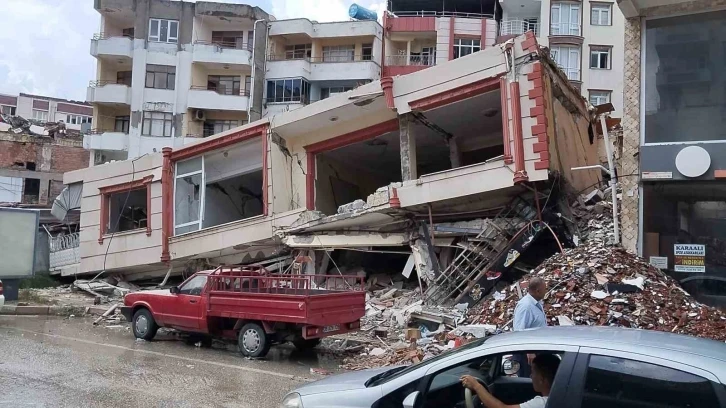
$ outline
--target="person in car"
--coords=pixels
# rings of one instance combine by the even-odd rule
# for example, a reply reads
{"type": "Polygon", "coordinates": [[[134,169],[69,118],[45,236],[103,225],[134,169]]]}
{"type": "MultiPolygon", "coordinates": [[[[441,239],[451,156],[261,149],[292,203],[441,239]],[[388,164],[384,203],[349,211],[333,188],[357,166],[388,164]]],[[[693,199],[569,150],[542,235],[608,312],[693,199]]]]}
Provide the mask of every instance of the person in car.
{"type": "Polygon", "coordinates": [[[555,354],[539,354],[533,359],[531,377],[534,390],[542,395],[517,405],[509,405],[505,404],[489,393],[487,389],[474,377],[466,375],[461,378],[463,386],[475,392],[485,408],[544,408],[554,380],[556,372],[560,364],[560,360],[555,354]]]}

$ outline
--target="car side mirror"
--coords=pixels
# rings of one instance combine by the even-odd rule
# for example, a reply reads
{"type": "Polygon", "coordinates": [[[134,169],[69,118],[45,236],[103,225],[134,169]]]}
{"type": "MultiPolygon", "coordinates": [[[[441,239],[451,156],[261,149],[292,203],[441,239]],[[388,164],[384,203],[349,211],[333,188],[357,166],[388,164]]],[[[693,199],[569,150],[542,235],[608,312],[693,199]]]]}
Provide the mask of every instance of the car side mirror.
{"type": "Polygon", "coordinates": [[[415,408],[420,392],[418,391],[414,391],[405,398],[403,402],[403,407],[406,408],[415,408]]]}
{"type": "Polygon", "coordinates": [[[515,374],[519,372],[520,367],[520,363],[517,361],[510,358],[508,359],[503,359],[502,362],[502,370],[505,375],[510,376],[515,374]]]}
{"type": "Polygon", "coordinates": [[[179,288],[178,286],[174,286],[170,288],[170,293],[175,294],[179,294],[180,292],[179,288]]]}

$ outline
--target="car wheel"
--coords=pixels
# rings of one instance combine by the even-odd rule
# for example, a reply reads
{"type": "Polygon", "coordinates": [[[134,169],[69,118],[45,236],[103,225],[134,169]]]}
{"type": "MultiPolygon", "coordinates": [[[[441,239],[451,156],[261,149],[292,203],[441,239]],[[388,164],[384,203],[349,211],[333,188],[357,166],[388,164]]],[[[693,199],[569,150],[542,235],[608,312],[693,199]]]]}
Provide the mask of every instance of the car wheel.
{"type": "Polygon", "coordinates": [[[242,327],[239,333],[238,340],[238,348],[242,355],[255,358],[264,357],[269,351],[271,344],[270,340],[262,327],[255,323],[248,323],[242,327]]]}
{"type": "Polygon", "coordinates": [[[300,351],[305,351],[310,350],[320,344],[321,339],[318,338],[314,339],[304,339],[300,338],[292,341],[293,345],[300,351]]]}
{"type": "Polygon", "coordinates": [[[137,310],[132,319],[132,327],[135,337],[149,341],[153,339],[155,336],[159,327],[156,323],[151,313],[148,309],[144,308],[137,310]]]}

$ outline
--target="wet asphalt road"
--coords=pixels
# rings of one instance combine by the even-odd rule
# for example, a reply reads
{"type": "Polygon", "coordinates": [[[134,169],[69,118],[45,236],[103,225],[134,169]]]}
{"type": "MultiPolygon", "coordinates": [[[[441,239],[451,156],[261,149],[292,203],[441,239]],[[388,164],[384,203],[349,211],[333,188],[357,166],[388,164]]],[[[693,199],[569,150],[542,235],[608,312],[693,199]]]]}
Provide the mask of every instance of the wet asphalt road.
{"type": "Polygon", "coordinates": [[[321,377],[310,373],[310,367],[336,370],[338,362],[331,358],[313,353],[300,354],[289,346],[273,347],[266,360],[247,360],[231,349],[207,349],[185,344],[172,334],[158,335],[153,342],[136,341],[126,326],[112,329],[92,326],[91,320],[74,318],[0,316],[0,407],[222,407],[277,408],[286,392],[301,384],[321,377]]]}

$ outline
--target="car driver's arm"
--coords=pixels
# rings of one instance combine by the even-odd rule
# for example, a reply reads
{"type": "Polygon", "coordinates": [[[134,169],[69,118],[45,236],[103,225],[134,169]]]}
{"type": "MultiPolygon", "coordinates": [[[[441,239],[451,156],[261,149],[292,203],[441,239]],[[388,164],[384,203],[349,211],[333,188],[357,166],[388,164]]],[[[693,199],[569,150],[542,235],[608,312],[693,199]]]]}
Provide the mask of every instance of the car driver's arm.
{"type": "Polygon", "coordinates": [[[519,405],[509,405],[505,404],[496,398],[486,390],[486,388],[475,378],[469,375],[465,375],[461,377],[462,385],[467,388],[475,392],[484,406],[487,408],[519,408],[519,405]]]}

